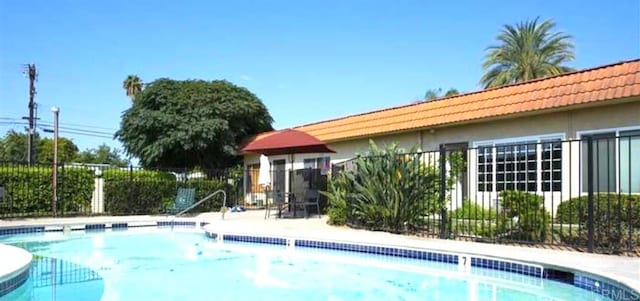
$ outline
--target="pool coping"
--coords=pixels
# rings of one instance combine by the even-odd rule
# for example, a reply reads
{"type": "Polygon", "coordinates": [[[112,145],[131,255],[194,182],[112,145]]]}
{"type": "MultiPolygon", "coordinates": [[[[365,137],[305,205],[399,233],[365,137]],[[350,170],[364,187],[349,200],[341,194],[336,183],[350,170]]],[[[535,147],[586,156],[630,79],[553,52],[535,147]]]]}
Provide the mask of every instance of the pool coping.
{"type": "MultiPolygon", "coordinates": [[[[546,269],[551,269],[570,272],[578,276],[573,285],[592,291],[612,288],[598,285],[602,282],[625,290],[635,295],[630,300],[640,300],[640,281],[626,277],[619,272],[620,262],[610,271],[606,265],[576,268],[576,261],[565,264],[553,256],[535,256],[539,253],[549,253],[554,250],[518,247],[470,242],[421,238],[382,232],[368,231],[314,224],[312,223],[324,223],[324,220],[302,220],[299,225],[295,221],[279,220],[254,220],[250,221],[236,220],[221,220],[218,214],[217,218],[205,217],[177,217],[174,224],[169,222],[174,219],[170,216],[104,217],[36,220],[9,222],[0,221],[0,235],[12,233],[6,231],[13,228],[15,231],[44,232],[115,229],[127,223],[126,228],[143,227],[188,226],[186,227],[202,228],[205,232],[241,235],[249,237],[267,237],[285,239],[304,240],[354,244],[366,246],[388,247],[396,250],[403,249],[413,249],[432,252],[460,254],[497,261],[503,260],[521,262],[542,266],[546,269]],[[497,253],[490,250],[503,250],[497,253]]],[[[582,257],[595,261],[615,261],[616,256],[583,253],[567,251],[558,251],[554,254],[582,257]]],[[[631,268],[637,264],[640,276],[640,259],[633,261],[631,268]]],[[[263,216],[258,211],[255,216],[263,216]]]]}
{"type": "Polygon", "coordinates": [[[0,297],[1,297],[11,292],[21,286],[28,278],[30,265],[33,259],[33,255],[29,252],[23,249],[17,247],[1,244],[0,245],[0,297]]]}

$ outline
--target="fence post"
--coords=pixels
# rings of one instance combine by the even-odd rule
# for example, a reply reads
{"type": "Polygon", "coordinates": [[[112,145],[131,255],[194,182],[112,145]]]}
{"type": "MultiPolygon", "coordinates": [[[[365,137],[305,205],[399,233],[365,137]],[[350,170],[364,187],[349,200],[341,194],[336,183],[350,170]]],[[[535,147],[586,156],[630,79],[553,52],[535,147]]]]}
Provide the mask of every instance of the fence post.
{"type": "Polygon", "coordinates": [[[53,164],[52,165],[52,216],[55,217],[58,215],[58,206],[57,208],[59,196],[58,195],[58,167],[57,160],[54,160],[53,164]]]}
{"type": "Polygon", "coordinates": [[[594,202],[593,198],[594,194],[593,179],[594,176],[593,171],[593,159],[591,158],[597,157],[593,153],[593,137],[589,136],[587,138],[587,153],[588,155],[586,159],[587,161],[587,191],[588,195],[587,214],[588,241],[587,244],[588,252],[593,252],[594,248],[594,202]]]}
{"type": "Polygon", "coordinates": [[[444,239],[448,238],[447,219],[447,212],[445,204],[446,198],[446,149],[444,145],[440,145],[439,156],[439,172],[440,176],[439,189],[440,221],[440,238],[444,239]]]}

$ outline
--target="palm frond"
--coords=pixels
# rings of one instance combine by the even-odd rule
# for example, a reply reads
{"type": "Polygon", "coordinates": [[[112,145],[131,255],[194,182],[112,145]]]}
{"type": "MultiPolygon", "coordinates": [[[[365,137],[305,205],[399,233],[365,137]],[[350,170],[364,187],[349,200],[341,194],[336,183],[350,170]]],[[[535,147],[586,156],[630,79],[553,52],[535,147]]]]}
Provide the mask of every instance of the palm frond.
{"type": "Polygon", "coordinates": [[[574,59],[574,46],[571,36],[560,32],[553,32],[556,23],[549,19],[539,23],[539,17],[531,21],[521,22],[515,25],[505,25],[496,38],[498,44],[487,47],[484,61],[482,65],[485,72],[480,81],[485,88],[500,86],[538,78],[560,74],[571,68],[562,65],[574,59]]]}

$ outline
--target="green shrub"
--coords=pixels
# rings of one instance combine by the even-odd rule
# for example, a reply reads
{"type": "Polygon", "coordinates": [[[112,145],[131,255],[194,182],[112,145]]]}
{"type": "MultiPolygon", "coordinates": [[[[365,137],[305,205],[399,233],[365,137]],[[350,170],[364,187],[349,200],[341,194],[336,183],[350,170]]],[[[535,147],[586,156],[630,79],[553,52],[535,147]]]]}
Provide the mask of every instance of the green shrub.
{"type": "MultiPolygon", "coordinates": [[[[616,216],[615,219],[625,223],[629,223],[636,228],[640,228],[640,195],[619,194],[594,194],[594,213],[598,214],[604,212],[610,216],[616,216]]],[[[567,201],[562,202],[558,207],[556,217],[556,222],[561,223],[565,223],[578,224],[587,220],[588,208],[588,196],[580,196],[582,197],[573,198],[567,201]]]]}
{"type": "Polygon", "coordinates": [[[327,184],[328,190],[319,192],[327,197],[328,205],[327,211],[328,219],[328,223],[332,225],[345,225],[347,222],[347,203],[346,199],[347,195],[348,187],[350,187],[348,179],[345,173],[343,172],[329,179],[327,184]]]}
{"type": "Polygon", "coordinates": [[[500,192],[502,209],[499,219],[500,223],[499,227],[503,238],[510,239],[524,240],[532,242],[544,242],[549,234],[550,230],[549,224],[550,220],[550,215],[544,208],[544,197],[535,194],[522,191],[513,191],[508,190],[500,192]]]}
{"type": "Polygon", "coordinates": [[[462,206],[453,211],[450,215],[451,231],[456,235],[469,236],[473,236],[479,239],[495,237],[498,225],[498,216],[497,211],[483,208],[483,206],[467,200],[463,200],[462,206]]]}
{"type": "MultiPolygon", "coordinates": [[[[234,205],[234,191],[233,186],[218,180],[196,179],[198,180],[190,180],[183,183],[177,183],[181,187],[195,188],[195,203],[220,189],[224,190],[227,195],[227,199],[226,206],[230,207],[234,205]]],[[[208,200],[193,209],[193,212],[204,212],[219,211],[223,204],[223,196],[219,194],[208,200]]]]}
{"type": "Polygon", "coordinates": [[[58,210],[61,214],[80,213],[84,214],[90,212],[90,205],[95,185],[94,182],[95,177],[93,172],[87,168],[81,167],[65,167],[58,172],[59,181],[58,182],[58,210]]]}
{"type": "MultiPolygon", "coordinates": [[[[178,188],[195,188],[195,194],[194,203],[200,200],[220,189],[224,189],[227,194],[227,206],[233,205],[235,196],[233,186],[227,183],[217,180],[211,180],[204,178],[177,181],[175,175],[165,172],[142,170],[108,170],[103,173],[104,182],[105,206],[108,213],[115,214],[153,214],[166,213],[166,209],[172,205],[175,200],[178,188]]],[[[222,205],[223,198],[221,194],[216,196],[194,208],[189,212],[219,211],[222,205]]]]}
{"type": "MultiPolygon", "coordinates": [[[[593,214],[594,244],[599,248],[609,249],[613,251],[624,249],[632,248],[640,244],[639,234],[640,230],[640,195],[616,194],[594,194],[593,214]]],[[[561,238],[568,242],[584,244],[586,245],[588,240],[588,196],[582,196],[565,201],[558,206],[556,221],[560,223],[569,223],[579,225],[578,230],[570,235],[565,235],[561,238]]]]}
{"type": "Polygon", "coordinates": [[[376,230],[385,230],[395,232],[413,231],[423,225],[425,216],[439,212],[445,206],[441,202],[439,197],[437,169],[424,163],[421,156],[412,150],[409,154],[401,154],[398,150],[396,145],[392,145],[383,150],[378,149],[375,144],[371,141],[370,156],[356,159],[356,171],[344,173],[351,187],[346,187],[347,195],[348,216],[354,225],[376,230]]]}
{"type": "Polygon", "coordinates": [[[478,220],[460,219],[452,222],[452,231],[458,236],[475,236],[478,240],[488,239],[490,240],[494,238],[498,229],[498,224],[496,219],[478,220]]]}
{"type": "Polygon", "coordinates": [[[131,170],[108,170],[103,173],[104,185],[104,199],[106,212],[116,215],[131,214],[157,214],[163,212],[166,204],[173,202],[177,191],[177,183],[173,174],[164,172],[136,170],[132,171],[131,170]]]}
{"type": "MultiPolygon", "coordinates": [[[[13,166],[0,169],[0,186],[4,187],[5,193],[5,202],[12,206],[0,206],[0,214],[14,214],[23,216],[52,215],[52,200],[53,196],[52,181],[52,168],[36,167],[13,166]]],[[[59,214],[83,213],[88,211],[94,187],[93,174],[90,170],[82,167],[58,167],[58,199],[57,210],[59,214]]]]}
{"type": "Polygon", "coordinates": [[[486,209],[482,206],[475,203],[473,203],[468,200],[463,200],[462,206],[453,211],[452,217],[459,219],[485,220],[495,220],[497,215],[495,210],[486,209]]]}

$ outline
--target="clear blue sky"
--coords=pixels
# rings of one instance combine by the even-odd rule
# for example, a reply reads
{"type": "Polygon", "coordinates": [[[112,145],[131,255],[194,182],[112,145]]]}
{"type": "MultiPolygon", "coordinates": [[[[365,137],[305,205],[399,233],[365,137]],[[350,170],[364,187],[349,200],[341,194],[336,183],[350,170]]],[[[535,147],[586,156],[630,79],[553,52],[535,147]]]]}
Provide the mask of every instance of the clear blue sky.
{"type": "MultiPolygon", "coordinates": [[[[265,103],[278,129],[412,102],[420,99],[428,88],[456,88],[462,91],[477,91],[485,48],[493,42],[502,25],[539,17],[555,19],[558,30],[574,35],[577,59],[569,65],[578,68],[586,68],[640,57],[640,0],[604,1],[390,1],[353,0],[283,1],[126,1],[122,0],[96,1],[2,0],[0,4],[0,133],[23,127],[6,122],[27,115],[28,81],[22,74],[22,63],[36,63],[39,70],[37,102],[40,106],[39,116],[45,121],[52,121],[51,105],[61,107],[60,124],[113,133],[118,128],[121,114],[131,104],[120,85],[127,74],[138,74],[146,83],[162,76],[177,79],[225,79],[251,90],[265,103]]],[[[119,143],[110,139],[62,134],[71,138],[83,149],[104,143],[118,147],[119,143]]]]}

